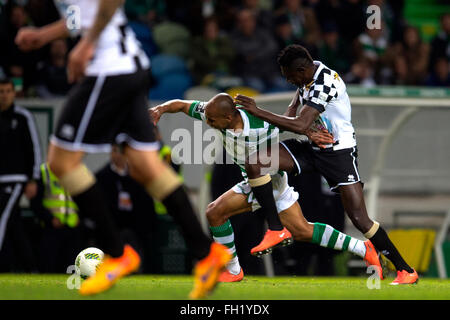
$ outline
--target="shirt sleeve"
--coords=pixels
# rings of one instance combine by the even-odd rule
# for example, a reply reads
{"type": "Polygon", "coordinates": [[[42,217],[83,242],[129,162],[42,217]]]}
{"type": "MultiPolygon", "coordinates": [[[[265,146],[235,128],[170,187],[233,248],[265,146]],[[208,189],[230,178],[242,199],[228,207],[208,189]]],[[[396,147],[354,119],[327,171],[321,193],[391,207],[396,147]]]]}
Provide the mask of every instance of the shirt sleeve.
{"type": "Polygon", "coordinates": [[[60,15],[66,22],[66,27],[71,37],[74,38],[81,35],[81,12],[79,6],[75,5],[70,5],[63,1],[54,1],[55,5],[60,15]]]}
{"type": "Polygon", "coordinates": [[[338,94],[337,89],[334,83],[334,79],[338,77],[337,73],[333,72],[333,75],[330,70],[324,70],[321,75],[314,83],[310,88],[308,96],[308,100],[306,104],[316,109],[320,112],[324,112],[326,107],[331,100],[337,98],[338,94]]]}
{"type": "Polygon", "coordinates": [[[188,115],[199,120],[206,121],[205,113],[205,109],[206,103],[207,102],[195,101],[191,104],[188,115]]]}

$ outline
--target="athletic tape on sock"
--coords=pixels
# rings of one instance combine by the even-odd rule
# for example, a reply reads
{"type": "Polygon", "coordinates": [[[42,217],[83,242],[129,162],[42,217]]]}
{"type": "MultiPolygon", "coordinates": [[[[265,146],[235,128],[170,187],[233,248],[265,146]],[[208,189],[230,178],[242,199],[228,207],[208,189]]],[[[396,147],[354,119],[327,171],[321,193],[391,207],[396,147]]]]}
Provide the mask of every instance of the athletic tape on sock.
{"type": "Polygon", "coordinates": [[[268,173],[267,175],[253,179],[249,179],[248,181],[251,187],[257,187],[268,183],[271,181],[271,177],[268,173]]]}
{"type": "Polygon", "coordinates": [[[379,228],[379,223],[375,221],[374,222],[373,226],[369,229],[370,230],[363,235],[368,239],[372,238],[378,230],[379,228]]]}
{"type": "Polygon", "coordinates": [[[87,190],[96,183],[96,178],[92,173],[83,163],[73,170],[63,175],[59,180],[61,185],[70,195],[75,196],[87,190]]]}
{"type": "Polygon", "coordinates": [[[158,176],[146,186],[147,192],[154,198],[159,201],[163,200],[181,185],[182,183],[180,179],[174,171],[170,168],[166,166],[166,170],[162,171],[164,172],[158,176]]]}

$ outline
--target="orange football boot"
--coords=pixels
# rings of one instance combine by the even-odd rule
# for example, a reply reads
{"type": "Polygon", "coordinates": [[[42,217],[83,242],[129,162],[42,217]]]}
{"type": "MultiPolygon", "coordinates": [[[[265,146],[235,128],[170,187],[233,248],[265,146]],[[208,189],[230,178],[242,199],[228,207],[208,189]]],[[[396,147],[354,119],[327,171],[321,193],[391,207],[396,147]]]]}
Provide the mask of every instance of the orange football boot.
{"type": "Polygon", "coordinates": [[[211,245],[209,255],[197,263],[194,269],[194,287],[189,296],[190,299],[199,299],[204,297],[212,292],[217,284],[219,276],[232,257],[228,248],[221,244],[214,242],[211,245]]]}
{"type": "Polygon", "coordinates": [[[235,275],[231,273],[227,270],[223,271],[220,275],[218,281],[221,282],[238,282],[242,280],[244,276],[243,270],[241,267],[239,274],[235,275]]]}
{"type": "Polygon", "coordinates": [[[141,260],[137,252],[129,245],[125,245],[123,255],[117,258],[106,257],[100,265],[96,273],[83,282],[79,290],[81,295],[91,295],[100,293],[109,289],[121,278],[138,270],[141,260]]]}
{"type": "Polygon", "coordinates": [[[384,279],[383,274],[383,270],[378,252],[377,251],[370,240],[366,240],[364,243],[366,248],[366,252],[364,258],[363,258],[367,266],[373,266],[375,267],[380,278],[382,280],[384,279]]]}
{"type": "Polygon", "coordinates": [[[252,249],[251,250],[251,254],[259,257],[263,255],[271,253],[274,248],[281,246],[285,246],[289,245],[293,243],[293,239],[291,233],[284,227],[281,231],[273,230],[268,229],[264,236],[264,237],[260,244],[252,249]]]}
{"type": "Polygon", "coordinates": [[[418,283],[419,279],[419,277],[416,271],[413,269],[414,272],[410,273],[409,274],[406,270],[398,271],[397,270],[397,275],[396,279],[392,282],[389,284],[392,285],[409,284],[413,284],[418,283]]]}

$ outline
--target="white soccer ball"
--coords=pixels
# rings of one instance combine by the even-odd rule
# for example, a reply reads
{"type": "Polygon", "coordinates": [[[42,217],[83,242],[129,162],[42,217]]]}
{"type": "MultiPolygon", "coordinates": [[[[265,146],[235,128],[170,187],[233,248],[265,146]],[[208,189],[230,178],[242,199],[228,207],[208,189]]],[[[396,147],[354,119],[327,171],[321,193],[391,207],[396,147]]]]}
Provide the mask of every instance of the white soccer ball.
{"type": "Polygon", "coordinates": [[[102,262],[104,255],[103,251],[99,249],[94,247],[90,247],[85,249],[80,252],[76,258],[75,262],[75,266],[77,267],[81,277],[85,279],[95,274],[100,263],[102,262]]]}

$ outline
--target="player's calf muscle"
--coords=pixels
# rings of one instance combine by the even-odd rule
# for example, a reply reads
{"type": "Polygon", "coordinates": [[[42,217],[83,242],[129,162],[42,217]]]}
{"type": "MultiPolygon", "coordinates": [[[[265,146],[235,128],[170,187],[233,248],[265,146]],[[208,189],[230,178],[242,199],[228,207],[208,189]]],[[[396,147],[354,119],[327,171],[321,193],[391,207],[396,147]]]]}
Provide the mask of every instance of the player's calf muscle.
{"type": "Polygon", "coordinates": [[[137,181],[144,185],[155,179],[159,175],[164,172],[167,167],[164,162],[160,159],[157,151],[142,151],[133,149],[129,147],[125,147],[125,152],[128,162],[130,171],[130,175],[137,181]]]}
{"type": "Polygon", "coordinates": [[[168,167],[164,167],[162,173],[155,178],[145,184],[145,187],[147,191],[151,196],[160,201],[164,200],[168,196],[182,185],[182,183],[180,179],[173,170],[173,169],[168,167]]]}
{"type": "Polygon", "coordinates": [[[313,224],[307,222],[303,223],[294,217],[292,217],[292,214],[286,213],[280,213],[280,219],[283,224],[291,233],[295,241],[309,242],[312,239],[314,226],[313,224]]]}

